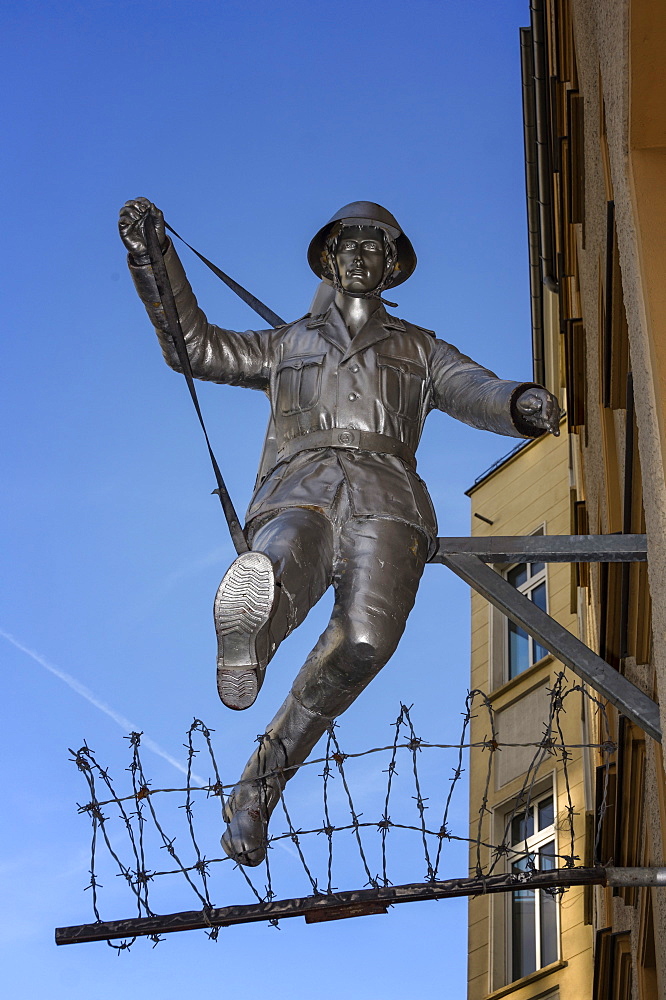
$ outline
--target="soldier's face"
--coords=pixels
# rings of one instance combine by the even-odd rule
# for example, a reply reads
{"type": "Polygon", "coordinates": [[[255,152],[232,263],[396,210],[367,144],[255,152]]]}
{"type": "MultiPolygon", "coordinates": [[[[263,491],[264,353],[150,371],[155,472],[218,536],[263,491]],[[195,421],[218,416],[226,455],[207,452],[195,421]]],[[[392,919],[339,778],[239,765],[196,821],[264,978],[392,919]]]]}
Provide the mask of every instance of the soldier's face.
{"type": "Polygon", "coordinates": [[[356,227],[345,227],[339,237],[335,257],[343,290],[351,292],[364,292],[374,290],[381,281],[384,273],[385,261],[384,243],[381,231],[371,226],[360,226],[356,227]]]}

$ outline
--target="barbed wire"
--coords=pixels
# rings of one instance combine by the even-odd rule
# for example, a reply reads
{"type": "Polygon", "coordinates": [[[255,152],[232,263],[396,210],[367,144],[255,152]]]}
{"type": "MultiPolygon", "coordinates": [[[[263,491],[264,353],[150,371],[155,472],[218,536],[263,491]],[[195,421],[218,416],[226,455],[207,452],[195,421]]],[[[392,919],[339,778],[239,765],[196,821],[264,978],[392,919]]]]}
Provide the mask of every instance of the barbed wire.
{"type": "MultiPolygon", "coordinates": [[[[276,899],[271,853],[274,846],[286,845],[294,862],[289,869],[292,877],[296,868],[304,874],[313,896],[335,894],[336,862],[349,860],[350,849],[338,847],[338,834],[351,833],[365,886],[376,889],[393,885],[389,877],[389,835],[393,830],[416,835],[415,853],[425,862],[425,882],[434,883],[440,876],[446,842],[468,843],[472,850],[474,876],[481,881],[499,868],[521,862],[525,871],[520,886],[529,889],[529,877],[537,871],[534,852],[528,849],[528,818],[543,789],[536,791],[540,772],[548,758],[561,765],[565,806],[557,829],[566,831],[566,848],[548,859],[572,869],[580,858],[576,852],[575,811],[570,779],[572,751],[597,750],[603,765],[602,794],[597,807],[595,850],[599,844],[606,811],[611,758],[616,749],[604,704],[582,684],[571,684],[562,670],[548,690],[549,704],[541,740],[530,742],[500,742],[495,712],[489,697],[479,689],[468,692],[458,743],[433,743],[418,737],[411,716],[412,706],[400,705],[391,743],[351,753],[342,750],[334,723],[328,731],[324,754],[297,767],[268,770],[262,778],[263,794],[267,796],[270,778],[282,789],[286,772],[324,767],[311,775],[321,779],[323,823],[304,828],[295,823],[283,791],[278,799],[287,829],[267,836],[265,862],[252,873],[225,856],[208,857],[203,843],[212,831],[218,840],[226,792],[235,786],[223,782],[213,746],[212,731],[200,719],[194,719],[187,734],[186,786],[152,789],[141,759],[141,732],[127,736],[132,754],[129,768],[131,791],[119,795],[107,769],[99,765],[94,752],[86,743],[71,756],[86,780],[89,798],[77,808],[92,819],[89,884],[95,921],[101,922],[99,861],[100,847],[104,846],[113,871],[126,883],[135,902],[137,917],[154,916],[151,892],[156,880],[177,877],[193,892],[204,915],[213,909],[214,872],[225,862],[225,871],[235,869],[258,904],[276,899]],[[497,843],[492,838],[491,786],[498,752],[511,749],[535,749],[497,843]],[[469,836],[453,832],[451,819],[454,795],[463,776],[466,751],[487,754],[478,817],[469,836]],[[353,780],[346,765],[383,753],[389,755],[379,818],[365,819],[354,801],[353,780]],[[425,819],[434,799],[426,795],[420,766],[424,752],[456,750],[456,758],[442,802],[441,821],[432,828],[425,819]],[[600,742],[566,744],[562,720],[568,700],[577,693],[596,709],[600,742]],[[185,795],[177,807],[184,816],[188,845],[176,851],[176,836],[169,836],[158,803],[166,793],[185,795]],[[218,801],[220,812],[206,818],[204,836],[195,829],[195,812],[202,800],[218,801]],[[468,741],[468,731],[481,710],[488,726],[483,740],[468,741]],[[194,762],[203,755],[213,779],[205,785],[194,781],[194,762]],[[155,847],[166,852],[173,865],[149,867],[148,851],[155,847]],[[339,777],[338,809],[344,807],[348,818],[336,821],[331,798],[333,783],[339,777]],[[315,869],[314,837],[325,840],[322,876],[315,869]],[[373,844],[363,838],[373,830],[379,833],[378,872],[374,869],[373,844]],[[513,841],[514,819],[523,817],[523,843],[513,841]],[[400,759],[408,759],[407,775],[397,790],[400,759]],[[261,888],[256,872],[263,872],[264,884],[261,888]],[[413,820],[404,814],[411,804],[413,820]]],[[[108,944],[119,951],[128,950],[136,938],[108,944]]],[[[208,936],[216,940],[220,927],[208,926],[208,936]]],[[[442,770],[438,767],[434,774],[441,792],[442,770]]],[[[154,946],[163,938],[158,934],[150,934],[154,946]]],[[[564,889],[543,889],[556,895],[564,889]]]]}

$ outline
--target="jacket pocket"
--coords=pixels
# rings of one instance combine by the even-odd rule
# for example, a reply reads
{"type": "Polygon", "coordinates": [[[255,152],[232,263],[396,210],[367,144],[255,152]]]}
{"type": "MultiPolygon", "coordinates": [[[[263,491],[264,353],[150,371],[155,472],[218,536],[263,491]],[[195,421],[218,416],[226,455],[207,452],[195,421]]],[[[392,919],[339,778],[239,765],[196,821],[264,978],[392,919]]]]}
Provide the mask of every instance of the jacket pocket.
{"type": "Polygon", "coordinates": [[[378,355],[377,360],[380,377],[380,391],[382,400],[387,410],[404,418],[415,420],[419,417],[426,371],[425,366],[414,360],[397,358],[385,355],[378,355]]]}
{"type": "Polygon", "coordinates": [[[319,401],[321,390],[322,366],[326,355],[322,353],[317,355],[301,356],[283,359],[279,364],[277,370],[277,407],[282,414],[286,415],[299,413],[309,410],[319,401]]]}

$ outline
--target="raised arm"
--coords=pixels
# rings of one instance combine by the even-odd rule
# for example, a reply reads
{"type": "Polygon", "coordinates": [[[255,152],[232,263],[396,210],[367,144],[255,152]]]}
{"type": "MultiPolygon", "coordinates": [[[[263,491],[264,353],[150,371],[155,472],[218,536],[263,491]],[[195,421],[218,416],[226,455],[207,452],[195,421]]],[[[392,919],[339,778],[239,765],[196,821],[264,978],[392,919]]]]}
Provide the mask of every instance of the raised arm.
{"type": "Polygon", "coordinates": [[[135,286],[158,336],[166,363],[175,370],[181,371],[176,350],[168,330],[147,251],[143,225],[148,211],[152,214],[174,295],[191,365],[193,375],[199,379],[264,390],[268,387],[270,372],[270,353],[272,330],[238,332],[222,329],[210,323],[198,304],[173,245],[166,235],[162,212],[144,198],[127,201],[120,213],[119,224],[120,235],[128,251],[128,264],[135,286]]]}
{"type": "Polygon", "coordinates": [[[431,357],[431,373],[433,389],[433,405],[460,420],[475,427],[514,437],[537,437],[546,430],[559,435],[559,406],[556,398],[544,388],[534,383],[518,382],[500,379],[491,371],[481,366],[444,341],[435,340],[431,357]]]}

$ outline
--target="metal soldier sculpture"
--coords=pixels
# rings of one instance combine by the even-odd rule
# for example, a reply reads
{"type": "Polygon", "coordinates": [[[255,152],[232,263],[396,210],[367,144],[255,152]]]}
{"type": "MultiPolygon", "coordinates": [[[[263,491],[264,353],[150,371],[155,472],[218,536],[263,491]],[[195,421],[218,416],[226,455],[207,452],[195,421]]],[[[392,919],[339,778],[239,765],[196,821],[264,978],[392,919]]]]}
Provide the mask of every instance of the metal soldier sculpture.
{"type": "Polygon", "coordinates": [[[534,437],[546,430],[558,434],[558,401],[542,386],[503,380],[427,330],[386,313],[381,294],[408,279],[417,264],[414,249],[392,214],[377,204],[359,201],[344,207],[313,237],[307,256],[314,274],[333,286],[334,300],[325,313],[304,317],[276,329],[236,332],[211,325],[199,307],[165,228],[162,213],[144,199],[135,199],[122,208],[119,224],[135,285],[158,335],[167,365],[182,370],[161,309],[146,249],[144,220],[149,211],[154,219],[195,378],[265,391],[271,402],[272,422],[247,518],[247,537],[252,550],[239,556],[224,576],[214,602],[214,616],[218,639],[218,691],[225,706],[243,710],[255,702],[267,665],[283,639],[298,626],[331,584],[336,590],[331,621],[298,674],[290,691],[226,803],[223,848],[239,864],[255,866],[265,858],[268,820],[286,782],[337,716],[344,712],[391,657],[404,630],[437,529],[435,514],[425,485],[416,472],[415,454],[428,411],[436,407],[475,427],[514,437],[534,437]]]}

